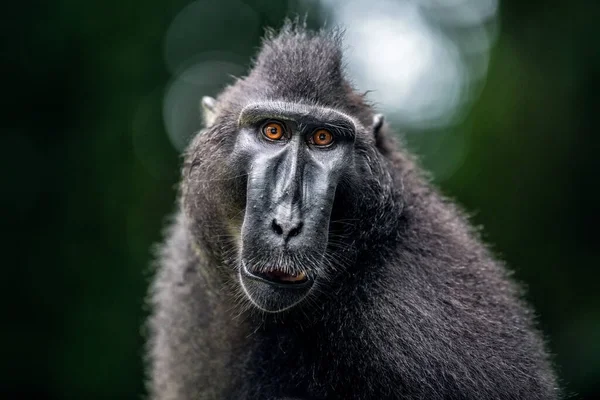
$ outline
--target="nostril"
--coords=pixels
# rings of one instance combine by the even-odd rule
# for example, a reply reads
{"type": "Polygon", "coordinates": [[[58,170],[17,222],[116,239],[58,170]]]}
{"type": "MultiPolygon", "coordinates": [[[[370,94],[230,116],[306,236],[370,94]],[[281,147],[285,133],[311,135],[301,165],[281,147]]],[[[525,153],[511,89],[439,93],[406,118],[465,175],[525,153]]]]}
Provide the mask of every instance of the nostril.
{"type": "Polygon", "coordinates": [[[297,224],[291,223],[287,223],[281,224],[275,219],[273,219],[271,225],[272,230],[279,236],[283,236],[283,237],[286,242],[291,238],[299,235],[303,227],[303,222],[298,222],[297,224]]]}
{"type": "Polygon", "coordinates": [[[303,224],[301,221],[297,226],[290,230],[288,237],[293,237],[299,235],[303,226],[303,224]]]}
{"type": "Polygon", "coordinates": [[[280,225],[279,225],[275,219],[273,219],[272,224],[271,223],[272,228],[276,234],[281,235],[283,234],[283,230],[280,225]]]}

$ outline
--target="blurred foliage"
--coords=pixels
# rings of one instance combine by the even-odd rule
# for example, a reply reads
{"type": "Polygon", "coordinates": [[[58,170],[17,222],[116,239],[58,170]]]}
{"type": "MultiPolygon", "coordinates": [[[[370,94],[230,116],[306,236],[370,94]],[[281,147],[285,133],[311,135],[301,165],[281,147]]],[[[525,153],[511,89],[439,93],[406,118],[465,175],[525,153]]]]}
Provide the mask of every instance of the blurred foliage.
{"type": "MultiPolygon", "coordinates": [[[[139,398],[143,393],[143,341],[144,299],[149,276],[152,245],[160,241],[165,220],[173,208],[180,160],[165,131],[163,105],[166,87],[174,78],[165,63],[164,42],[168,27],[189,1],[59,1],[5,2],[0,23],[3,110],[0,165],[4,176],[1,199],[5,224],[2,290],[8,321],[2,326],[1,398],[24,398],[27,393],[39,399],[139,398]]],[[[462,123],[450,129],[406,134],[407,144],[418,152],[444,191],[471,211],[475,223],[485,226],[485,238],[524,282],[568,390],[587,400],[600,397],[600,327],[599,264],[596,192],[600,165],[597,119],[600,88],[600,57],[597,22],[600,17],[600,1],[504,0],[501,4],[501,32],[492,54],[488,80],[478,101],[462,123]],[[448,173],[447,162],[459,158],[459,166],[448,173]]],[[[227,51],[248,63],[259,45],[263,26],[279,26],[284,16],[307,9],[298,1],[210,1],[211,34],[197,38],[201,51],[227,51]],[[237,22],[245,14],[251,15],[251,27],[237,22]]],[[[311,25],[326,17],[309,2],[311,25]]]]}

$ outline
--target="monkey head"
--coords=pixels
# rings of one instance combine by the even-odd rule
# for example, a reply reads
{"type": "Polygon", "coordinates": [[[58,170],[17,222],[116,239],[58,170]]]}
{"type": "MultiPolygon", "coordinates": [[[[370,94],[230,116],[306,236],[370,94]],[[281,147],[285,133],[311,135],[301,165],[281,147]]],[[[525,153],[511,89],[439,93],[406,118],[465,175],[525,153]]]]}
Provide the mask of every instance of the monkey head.
{"type": "Polygon", "coordinates": [[[386,174],[381,172],[381,154],[376,151],[376,135],[382,124],[381,116],[375,115],[352,90],[341,75],[339,49],[333,39],[316,36],[308,40],[293,40],[308,33],[291,31],[266,42],[254,68],[249,75],[224,91],[217,99],[203,98],[207,128],[196,137],[189,148],[184,169],[182,201],[194,235],[217,261],[225,275],[241,289],[244,297],[260,310],[271,313],[284,311],[300,303],[315,290],[315,286],[327,284],[356,253],[360,241],[368,232],[369,218],[376,218],[390,195],[386,191],[386,174]],[[314,61],[315,45],[322,59],[314,61]]]}

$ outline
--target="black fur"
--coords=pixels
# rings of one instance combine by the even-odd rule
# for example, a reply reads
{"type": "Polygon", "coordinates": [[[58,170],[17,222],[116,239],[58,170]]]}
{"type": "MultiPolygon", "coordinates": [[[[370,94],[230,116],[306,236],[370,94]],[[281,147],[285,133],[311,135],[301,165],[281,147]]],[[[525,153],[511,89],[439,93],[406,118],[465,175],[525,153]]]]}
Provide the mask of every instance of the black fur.
{"type": "Polygon", "coordinates": [[[158,400],[217,399],[557,399],[560,393],[541,337],[534,327],[532,311],[520,301],[520,293],[501,263],[492,257],[460,210],[431,187],[410,156],[395,143],[387,125],[373,127],[375,112],[351,87],[343,74],[339,36],[334,33],[312,33],[289,23],[278,33],[269,33],[251,73],[226,89],[217,100],[211,125],[194,139],[187,152],[183,169],[179,210],[169,231],[152,288],[149,351],[151,397],[158,400]],[[333,108],[351,116],[367,128],[356,134],[354,171],[361,180],[340,182],[334,205],[326,276],[305,302],[280,314],[267,314],[253,307],[240,289],[238,279],[238,239],[230,227],[239,227],[244,216],[245,182],[226,161],[231,153],[241,108],[255,101],[287,101],[333,108]]]}

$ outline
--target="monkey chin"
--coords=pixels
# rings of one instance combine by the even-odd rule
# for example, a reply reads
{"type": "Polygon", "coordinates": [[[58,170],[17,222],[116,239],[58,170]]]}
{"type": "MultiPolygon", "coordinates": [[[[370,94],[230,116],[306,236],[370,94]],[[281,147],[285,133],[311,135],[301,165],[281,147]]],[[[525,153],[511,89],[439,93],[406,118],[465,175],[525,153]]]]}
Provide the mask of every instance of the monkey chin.
{"type": "Polygon", "coordinates": [[[314,284],[314,280],[304,273],[300,273],[296,275],[286,274],[278,270],[269,271],[260,273],[252,270],[247,267],[245,262],[242,261],[239,271],[239,277],[240,285],[246,296],[255,307],[264,312],[269,313],[279,313],[290,309],[302,302],[309,294],[314,284]]]}

